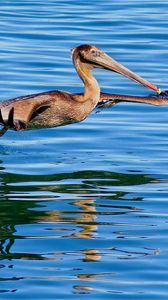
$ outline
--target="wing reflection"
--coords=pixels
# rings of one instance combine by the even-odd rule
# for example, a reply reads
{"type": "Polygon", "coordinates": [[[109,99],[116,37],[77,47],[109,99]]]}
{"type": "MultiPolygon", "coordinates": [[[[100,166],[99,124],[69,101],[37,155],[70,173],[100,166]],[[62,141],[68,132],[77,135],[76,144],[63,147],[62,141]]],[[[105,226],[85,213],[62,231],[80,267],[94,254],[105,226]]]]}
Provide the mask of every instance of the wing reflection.
{"type": "MultiPolygon", "coordinates": [[[[119,224],[115,216],[120,216],[139,212],[141,209],[138,205],[144,198],[131,194],[131,186],[145,185],[149,183],[158,183],[155,179],[142,174],[132,174],[116,173],[104,171],[84,171],[82,172],[67,173],[44,176],[15,175],[13,174],[1,173],[0,212],[0,244],[1,260],[7,257],[19,259],[53,259],[55,258],[39,254],[25,252],[21,253],[13,252],[14,245],[18,240],[29,239],[53,239],[83,239],[96,239],[102,226],[110,225],[111,229],[112,234],[121,238],[121,230],[117,232],[116,228],[119,224]],[[112,230],[113,226],[116,230],[112,230]]],[[[83,261],[96,261],[100,260],[102,256],[101,249],[88,248],[83,250],[83,261]]],[[[120,219],[120,225],[124,226],[128,225],[124,220],[120,219]]],[[[58,254],[52,248],[51,253],[58,254]]],[[[122,233],[123,238],[126,236],[122,233]]]]}

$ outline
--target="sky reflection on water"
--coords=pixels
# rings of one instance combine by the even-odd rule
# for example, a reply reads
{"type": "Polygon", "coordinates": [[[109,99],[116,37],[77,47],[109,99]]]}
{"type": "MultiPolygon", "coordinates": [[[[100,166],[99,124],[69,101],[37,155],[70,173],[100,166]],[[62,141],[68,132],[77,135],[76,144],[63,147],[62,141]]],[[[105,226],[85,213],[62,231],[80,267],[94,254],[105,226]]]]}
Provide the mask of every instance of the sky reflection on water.
{"type": "MultiPolygon", "coordinates": [[[[167,164],[167,107],[156,107],[139,104],[123,103],[96,113],[94,112],[83,122],[64,127],[23,132],[8,132],[0,141],[0,230],[1,282],[0,293],[3,299],[90,299],[154,299],[167,299],[167,201],[168,181],[167,164]]],[[[125,1],[83,1],[82,4],[72,0],[62,1],[49,0],[45,5],[42,1],[9,1],[2,0],[1,5],[0,32],[1,36],[0,75],[1,100],[48,90],[58,89],[79,93],[83,88],[72,64],[69,49],[82,43],[93,43],[127,66],[163,89],[167,89],[167,56],[168,50],[167,27],[167,4],[163,1],[140,1],[125,3],[125,1]]],[[[96,70],[95,75],[104,91],[137,95],[148,95],[146,89],[118,75],[102,70],[96,70]]]]}

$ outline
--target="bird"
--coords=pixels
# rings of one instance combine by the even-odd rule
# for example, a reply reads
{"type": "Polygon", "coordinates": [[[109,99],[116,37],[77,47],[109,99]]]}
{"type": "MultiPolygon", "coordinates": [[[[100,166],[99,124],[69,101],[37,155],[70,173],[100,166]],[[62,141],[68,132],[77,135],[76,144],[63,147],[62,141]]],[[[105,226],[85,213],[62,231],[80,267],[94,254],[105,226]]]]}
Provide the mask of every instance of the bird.
{"type": "Polygon", "coordinates": [[[117,102],[124,101],[139,102],[159,105],[166,102],[166,100],[155,97],[141,97],[125,95],[102,93],[100,91],[100,86],[91,71],[95,68],[101,68],[115,72],[116,72],[144,86],[157,93],[161,93],[159,88],[130,70],[115,60],[103,51],[95,46],[89,44],[85,44],[74,48],[71,50],[73,63],[79,76],[84,84],[84,93],[73,94],[68,92],[56,90],[23,96],[4,101],[0,103],[0,123],[3,127],[0,131],[0,137],[9,129],[12,129],[16,131],[32,129],[56,127],[82,121],[89,115],[98,104],[107,102],[108,101],[117,102]]]}

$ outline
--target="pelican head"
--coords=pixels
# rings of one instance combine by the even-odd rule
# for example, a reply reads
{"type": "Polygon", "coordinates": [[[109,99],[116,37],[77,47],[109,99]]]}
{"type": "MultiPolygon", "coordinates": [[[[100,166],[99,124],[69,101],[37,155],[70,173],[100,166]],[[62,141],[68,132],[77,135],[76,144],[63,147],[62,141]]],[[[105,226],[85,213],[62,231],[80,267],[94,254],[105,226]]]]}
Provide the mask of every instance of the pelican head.
{"type": "Polygon", "coordinates": [[[150,89],[158,93],[160,93],[160,89],[156,86],[141,77],[124,66],[109,56],[104,52],[100,49],[93,45],[89,45],[85,44],[87,45],[81,45],[73,49],[72,48],[72,53],[73,61],[74,61],[78,58],[82,63],[87,64],[87,65],[90,69],[95,68],[102,68],[116,72],[132,80],[137,82],[150,89]]]}

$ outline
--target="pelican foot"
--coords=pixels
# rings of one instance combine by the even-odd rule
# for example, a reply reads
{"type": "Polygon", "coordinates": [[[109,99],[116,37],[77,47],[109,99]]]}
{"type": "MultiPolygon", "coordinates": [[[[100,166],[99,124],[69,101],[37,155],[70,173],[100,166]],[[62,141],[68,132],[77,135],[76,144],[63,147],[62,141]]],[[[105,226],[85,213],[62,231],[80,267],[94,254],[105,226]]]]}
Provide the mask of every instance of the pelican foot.
{"type": "Polygon", "coordinates": [[[0,131],[0,137],[4,135],[8,129],[8,127],[4,126],[0,131]]]}
{"type": "Polygon", "coordinates": [[[25,130],[27,126],[25,125],[27,124],[22,121],[18,120],[14,120],[13,122],[13,126],[12,126],[15,131],[25,130]]]}

